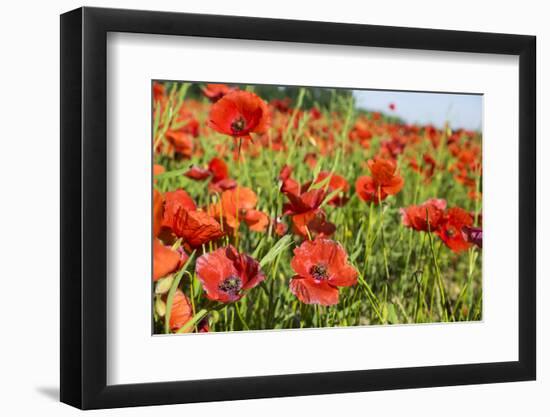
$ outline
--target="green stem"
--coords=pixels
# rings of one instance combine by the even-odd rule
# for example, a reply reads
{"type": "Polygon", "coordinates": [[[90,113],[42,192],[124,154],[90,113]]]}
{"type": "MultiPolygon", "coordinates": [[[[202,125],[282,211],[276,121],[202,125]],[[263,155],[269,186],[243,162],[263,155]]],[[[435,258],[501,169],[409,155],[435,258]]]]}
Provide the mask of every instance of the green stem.
{"type": "Polygon", "coordinates": [[[202,309],[190,320],[183,326],[176,331],[177,334],[184,333],[186,332],[200,322],[200,320],[209,312],[205,309],[202,309]]]}
{"type": "Polygon", "coordinates": [[[173,282],[167,296],[166,306],[166,310],[164,331],[166,334],[170,333],[170,325],[171,311],[173,302],[173,298],[181,280],[184,273],[191,262],[195,254],[195,251],[193,251],[183,266],[177,273],[174,277],[173,282]]]}

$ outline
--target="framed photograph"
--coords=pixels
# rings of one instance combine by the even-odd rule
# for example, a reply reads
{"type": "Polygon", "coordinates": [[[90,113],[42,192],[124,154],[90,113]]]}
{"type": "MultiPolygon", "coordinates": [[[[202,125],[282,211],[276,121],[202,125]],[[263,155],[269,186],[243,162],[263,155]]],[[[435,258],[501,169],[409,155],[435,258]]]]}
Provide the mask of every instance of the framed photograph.
{"type": "Polygon", "coordinates": [[[536,240],[535,37],[529,36],[226,16],[91,8],[84,7],[61,15],[61,401],[83,409],[196,402],[532,380],[536,377],[535,256],[536,240]]]}

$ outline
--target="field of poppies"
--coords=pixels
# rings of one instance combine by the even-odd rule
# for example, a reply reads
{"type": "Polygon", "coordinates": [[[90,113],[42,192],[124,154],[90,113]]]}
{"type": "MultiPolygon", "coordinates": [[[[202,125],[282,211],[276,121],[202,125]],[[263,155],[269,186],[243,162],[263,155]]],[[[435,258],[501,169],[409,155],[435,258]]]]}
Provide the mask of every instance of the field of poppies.
{"type": "Polygon", "coordinates": [[[152,300],[153,332],[157,334],[468,321],[482,320],[481,248],[482,244],[482,171],[481,132],[407,124],[394,115],[397,103],[388,103],[387,112],[369,112],[358,108],[353,93],[347,90],[169,82],[152,82],[153,159],[153,273],[152,300]]]}

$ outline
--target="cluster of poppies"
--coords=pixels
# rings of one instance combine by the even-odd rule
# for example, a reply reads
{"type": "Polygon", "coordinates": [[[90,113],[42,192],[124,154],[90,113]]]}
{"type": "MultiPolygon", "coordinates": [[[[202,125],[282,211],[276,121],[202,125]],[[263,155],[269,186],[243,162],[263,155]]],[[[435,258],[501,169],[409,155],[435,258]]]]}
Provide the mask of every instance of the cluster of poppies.
{"type": "MultiPolygon", "coordinates": [[[[153,274],[156,319],[172,332],[209,332],[208,316],[200,317],[192,295],[194,279],[208,301],[206,308],[215,311],[222,306],[237,302],[268,279],[259,259],[239,249],[243,232],[280,239],[288,235],[295,246],[289,265],[294,274],[286,277],[288,289],[300,303],[333,306],[338,304],[341,288],[358,284],[359,270],[349,259],[344,245],[334,237],[339,226],[329,219],[329,212],[340,210],[354,199],[358,201],[365,215],[372,206],[380,206],[391,196],[398,196],[406,184],[399,168],[404,164],[426,182],[432,181],[440,168],[434,155],[444,141],[456,160],[448,169],[458,182],[468,187],[470,199],[479,199],[480,149],[476,143],[459,141],[464,132],[448,134],[432,127],[421,128],[397,123],[385,123],[379,113],[358,115],[349,127],[340,117],[328,118],[317,106],[310,109],[294,108],[290,99],[277,99],[268,103],[251,91],[223,84],[207,84],[201,87],[204,100],[184,100],[161,83],[153,83],[155,129],[153,144],[155,156],[153,202],[153,274]],[[318,151],[304,154],[302,163],[315,173],[302,183],[293,175],[297,164],[285,163],[277,169],[276,185],[281,207],[262,207],[260,195],[264,190],[243,185],[241,171],[249,158],[259,158],[263,148],[285,155],[293,152],[304,140],[318,151]],[[383,138],[376,153],[365,158],[363,171],[351,178],[329,169],[316,169],[320,158],[355,152],[357,145],[368,156],[375,137],[383,138]],[[173,177],[181,177],[200,188],[205,195],[193,195],[189,190],[170,181],[173,177]],[[419,159],[406,151],[410,147],[427,141],[431,146],[419,159]],[[217,156],[206,158],[208,144],[204,139],[215,135],[224,139],[212,145],[217,156]],[[185,291],[180,282],[183,273],[190,277],[189,291],[185,291]],[[300,141],[288,134],[292,131],[300,131],[300,141]],[[188,163],[193,158],[203,163],[188,163]],[[346,132],[343,143],[340,132],[346,132]]],[[[415,231],[436,234],[451,251],[459,253],[475,246],[481,248],[481,214],[458,207],[448,207],[445,199],[431,198],[423,203],[400,208],[402,225],[415,231]]]]}

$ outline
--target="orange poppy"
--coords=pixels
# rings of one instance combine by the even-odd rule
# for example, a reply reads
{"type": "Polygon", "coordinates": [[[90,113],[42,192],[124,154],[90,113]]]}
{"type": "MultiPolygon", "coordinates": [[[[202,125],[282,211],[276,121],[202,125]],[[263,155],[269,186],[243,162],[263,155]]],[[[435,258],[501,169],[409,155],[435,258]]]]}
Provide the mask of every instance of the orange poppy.
{"type": "Polygon", "coordinates": [[[165,170],[164,166],[156,164],[154,164],[153,167],[153,182],[156,183],[157,181],[155,178],[156,176],[165,172],[165,170]]]}
{"type": "MultiPolygon", "coordinates": [[[[172,331],[176,331],[184,326],[192,319],[193,315],[192,306],[189,299],[181,290],[177,289],[173,297],[170,318],[170,328],[172,331]]],[[[202,320],[198,325],[198,332],[208,332],[208,320],[202,320]]],[[[189,333],[193,331],[193,327],[189,327],[184,333],[189,333]]]]}
{"type": "Polygon", "coordinates": [[[153,280],[156,281],[165,276],[175,271],[178,267],[180,263],[180,254],[168,247],[163,245],[158,239],[154,238],[153,243],[153,280]]]}
{"type": "Polygon", "coordinates": [[[403,178],[395,172],[397,168],[395,161],[380,158],[376,158],[367,162],[372,176],[362,176],[357,179],[356,184],[356,190],[359,196],[363,201],[372,202],[376,204],[385,199],[390,195],[395,195],[402,189],[404,182],[403,178]]]}
{"type": "Polygon", "coordinates": [[[252,231],[262,232],[265,231],[269,223],[269,216],[261,211],[255,209],[258,200],[256,194],[252,189],[245,187],[239,187],[229,190],[223,191],[221,195],[221,203],[211,206],[211,210],[216,219],[222,217],[228,228],[236,229],[243,220],[252,231]]]}
{"type": "Polygon", "coordinates": [[[197,210],[188,210],[184,207],[180,207],[174,216],[171,226],[172,232],[177,236],[183,238],[184,242],[192,248],[196,248],[211,241],[218,239],[224,235],[220,225],[214,218],[205,212],[197,210]]]}
{"type": "Polygon", "coordinates": [[[168,141],[173,147],[176,153],[187,158],[191,157],[193,153],[194,145],[193,138],[187,133],[181,130],[169,130],[165,132],[165,136],[168,141]]]}

